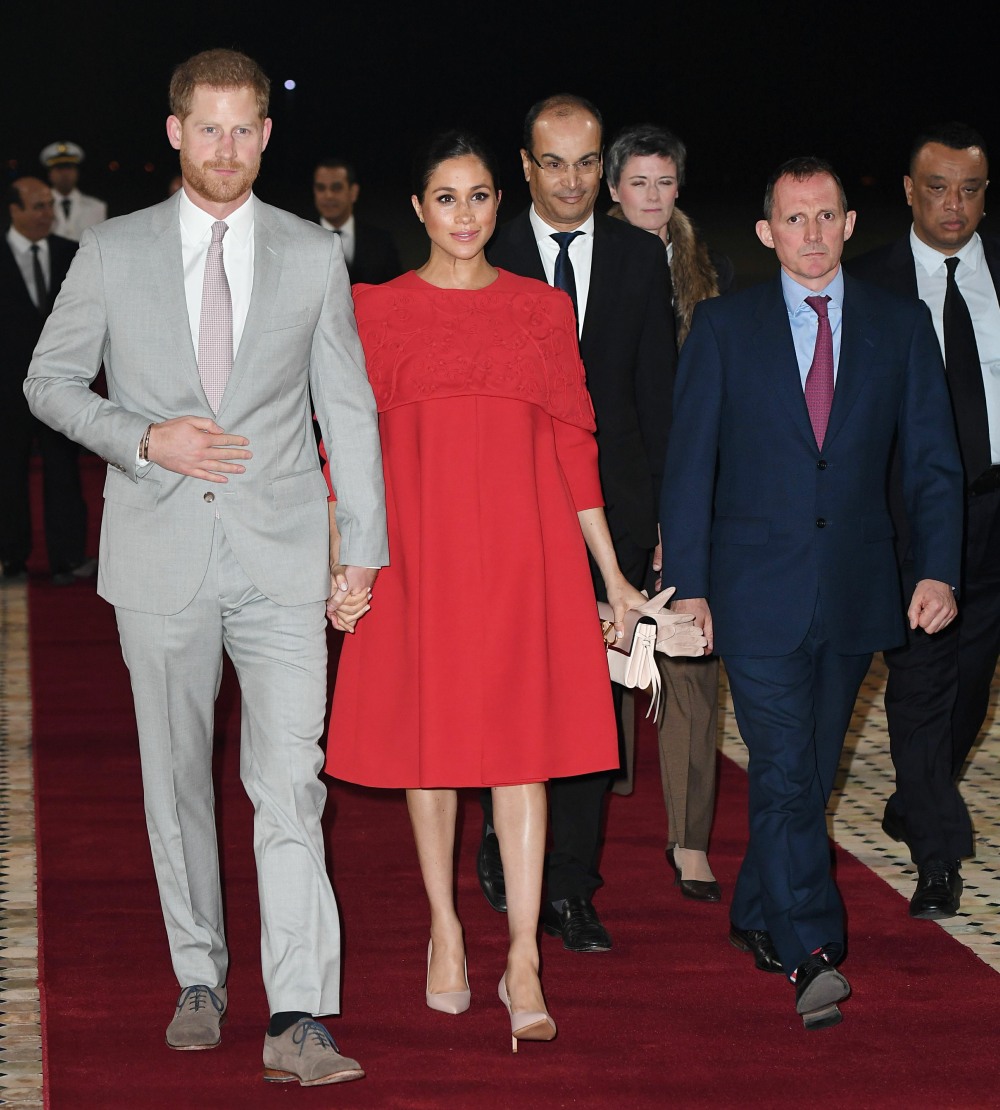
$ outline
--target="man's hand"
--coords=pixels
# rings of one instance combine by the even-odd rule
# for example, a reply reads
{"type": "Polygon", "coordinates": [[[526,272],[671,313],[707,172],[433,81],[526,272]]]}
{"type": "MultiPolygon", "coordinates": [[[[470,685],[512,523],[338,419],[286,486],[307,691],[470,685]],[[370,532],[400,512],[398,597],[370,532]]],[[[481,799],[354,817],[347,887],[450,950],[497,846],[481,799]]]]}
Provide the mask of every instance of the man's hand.
{"type": "Polygon", "coordinates": [[[705,649],[705,654],[711,654],[714,649],[714,642],[712,618],[706,598],[682,599],[674,598],[670,605],[670,610],[684,614],[692,614],[696,625],[702,628],[707,642],[705,649]]]}
{"type": "Polygon", "coordinates": [[[192,416],[184,416],[153,424],[150,431],[147,455],[149,461],[176,473],[217,483],[228,482],[227,473],[239,474],[245,471],[245,466],[231,460],[250,459],[253,453],[244,449],[249,441],[243,436],[228,434],[211,419],[192,416]]]}
{"type": "Polygon", "coordinates": [[[911,630],[921,628],[929,634],[937,633],[952,622],[957,614],[957,607],[953,590],[946,583],[935,580],[924,579],[917,582],[907,613],[911,630]]]}
{"type": "Polygon", "coordinates": [[[337,564],[331,568],[331,594],[326,605],[326,614],[334,628],[353,634],[355,623],[370,607],[373,585],[378,572],[374,569],[337,564]]]}

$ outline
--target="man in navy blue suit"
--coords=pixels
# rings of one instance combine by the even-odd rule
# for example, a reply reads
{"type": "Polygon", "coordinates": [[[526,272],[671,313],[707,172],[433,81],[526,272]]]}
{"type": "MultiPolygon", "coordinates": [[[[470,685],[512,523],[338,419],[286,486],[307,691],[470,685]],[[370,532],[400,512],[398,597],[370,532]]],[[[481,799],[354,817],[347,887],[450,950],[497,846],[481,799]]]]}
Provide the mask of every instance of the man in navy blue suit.
{"type": "Polygon", "coordinates": [[[777,254],[782,273],[767,284],[698,305],[680,363],[661,507],[664,565],[677,588],[676,609],[695,613],[726,666],[738,724],[749,753],[749,842],[732,902],[730,940],[763,970],[783,972],[795,983],[796,1007],[807,1029],[837,1024],[851,987],[835,966],[844,954],[844,908],[832,877],[825,811],[858,690],[874,652],[904,642],[905,621],[886,490],[890,454],[897,445],[918,578],[905,611],[910,626],[934,634],[955,619],[962,532],[962,469],[952,424],[940,352],[926,307],[843,275],[839,260],[855,221],[833,167],[815,158],[797,158],[778,168],[768,185],[757,237],[777,254]]]}

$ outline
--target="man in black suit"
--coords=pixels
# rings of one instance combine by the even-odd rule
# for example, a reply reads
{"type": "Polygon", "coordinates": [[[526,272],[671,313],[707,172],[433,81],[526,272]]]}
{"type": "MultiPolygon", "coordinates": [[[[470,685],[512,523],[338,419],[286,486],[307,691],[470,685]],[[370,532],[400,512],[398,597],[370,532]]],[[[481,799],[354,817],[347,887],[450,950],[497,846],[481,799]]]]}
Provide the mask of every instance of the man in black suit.
{"type": "MultiPolygon", "coordinates": [[[[630,582],[641,588],[658,542],[657,507],[668,431],[676,355],[668,280],[661,243],[643,231],[594,211],[602,175],[602,121],[596,107],[580,97],[559,94],[535,104],[526,115],[521,159],[532,200],[530,208],[499,229],[488,249],[489,260],[496,266],[564,288],[571,296],[580,326],[580,348],[596,415],[600,470],[606,511],[620,567],[630,582]]],[[[542,926],[572,951],[606,951],[612,943],[592,904],[592,894],[603,882],[597,867],[603,803],[613,772],[553,780],[550,787],[552,844],[546,867],[547,893],[542,906],[542,926]]],[[[486,815],[478,869],[484,893],[497,910],[505,907],[500,859],[486,791],[483,800],[486,815]]],[[[591,564],[597,596],[604,599],[602,579],[591,564]]],[[[613,687],[620,728],[622,687],[613,687]]]]}
{"type": "MultiPolygon", "coordinates": [[[[906,645],[884,655],[890,672],[884,698],[897,786],[885,809],[882,825],[888,835],[907,844],[919,874],[909,913],[918,918],[943,918],[957,913],[961,892],[960,859],[975,852],[971,822],[956,782],[985,717],[1000,646],[1000,464],[1000,335],[1000,239],[979,236],[988,179],[987,150],[981,137],[965,124],[950,123],[924,132],[914,143],[904,189],[914,222],[908,236],[856,259],[849,268],[853,274],[928,304],[943,353],[965,475],[966,513],[959,617],[947,631],[934,637],[911,631],[906,645]]],[[[906,519],[897,489],[893,507],[904,580],[912,580],[913,558],[906,519]]]]}
{"type": "Polygon", "coordinates": [[[50,234],[55,215],[51,188],[37,178],[23,177],[12,182],[7,195],[10,223],[0,248],[0,516],[0,561],[4,565],[0,582],[14,582],[26,579],[26,565],[31,549],[31,526],[29,500],[29,464],[32,445],[36,440],[42,457],[44,485],[44,524],[50,571],[56,584],[69,584],[96,573],[96,561],[85,559],[86,507],[80,489],[77,445],[32,417],[22,389],[36,342],[78,246],[76,242],[50,234]]]}
{"type": "Polygon", "coordinates": [[[397,249],[390,235],[382,229],[355,219],[354,208],[360,189],[353,165],[338,159],[326,159],[315,166],[313,183],[314,201],[320,225],[340,235],[350,278],[352,283],[381,284],[398,276],[402,271],[397,249]]]}

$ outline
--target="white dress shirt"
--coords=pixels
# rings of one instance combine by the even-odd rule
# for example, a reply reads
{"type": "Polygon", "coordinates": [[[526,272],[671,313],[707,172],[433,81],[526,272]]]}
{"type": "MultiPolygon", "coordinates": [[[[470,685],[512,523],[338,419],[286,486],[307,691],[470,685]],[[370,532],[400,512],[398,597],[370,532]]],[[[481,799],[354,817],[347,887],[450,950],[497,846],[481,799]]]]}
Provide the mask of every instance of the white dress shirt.
{"type": "MultiPolygon", "coordinates": [[[[569,245],[569,257],[573,267],[576,289],[578,324],[578,336],[582,334],[584,323],[591,276],[595,220],[592,213],[589,218],[575,230],[581,232],[569,245]]],[[[555,263],[560,250],[557,242],[551,238],[552,234],[566,229],[553,227],[543,220],[532,204],[529,213],[529,220],[535,236],[546,279],[549,285],[554,285],[555,263]]]]}
{"type": "MultiPolygon", "coordinates": [[[[955,270],[955,280],[969,309],[973,325],[982,371],[987,408],[992,464],[1000,464],[1000,305],[978,232],[956,254],[960,262],[955,270]]],[[[929,307],[943,354],[944,350],[943,311],[947,283],[946,256],[923,242],[911,228],[910,243],[915,262],[918,295],[929,307]]]]}
{"type": "Polygon", "coordinates": [[[35,242],[28,239],[12,227],[7,230],[7,240],[26,285],[30,297],[35,306],[41,309],[43,306],[39,305],[35,280],[32,247],[39,246],[38,256],[44,277],[47,289],[51,291],[51,268],[48,243],[45,238],[35,242]]]}
{"type": "Polygon", "coordinates": [[[356,242],[355,221],[352,214],[339,229],[324,218],[320,217],[320,225],[328,230],[339,234],[347,266],[352,265],[354,261],[356,242]]]}
{"type": "MultiPolygon", "coordinates": [[[[248,313],[253,284],[254,268],[254,200],[252,193],[247,202],[224,219],[229,228],[223,239],[223,263],[231,293],[233,325],[233,352],[236,357],[248,313]]],[[[204,275],[215,217],[194,204],[182,188],[180,199],[179,212],[185,292],[194,352],[198,351],[204,275]]]]}

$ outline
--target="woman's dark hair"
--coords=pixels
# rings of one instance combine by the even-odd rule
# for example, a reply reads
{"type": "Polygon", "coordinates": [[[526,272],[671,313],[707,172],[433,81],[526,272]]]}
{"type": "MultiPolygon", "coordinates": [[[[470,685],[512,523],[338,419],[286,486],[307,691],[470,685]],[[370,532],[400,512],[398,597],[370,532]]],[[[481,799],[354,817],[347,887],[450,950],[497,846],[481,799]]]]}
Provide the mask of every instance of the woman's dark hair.
{"type": "Polygon", "coordinates": [[[499,192],[498,167],[493,153],[479,137],[467,131],[451,130],[435,136],[415,159],[412,173],[413,193],[422,200],[429,181],[437,167],[447,160],[471,155],[481,161],[490,175],[495,190],[499,192]]]}

